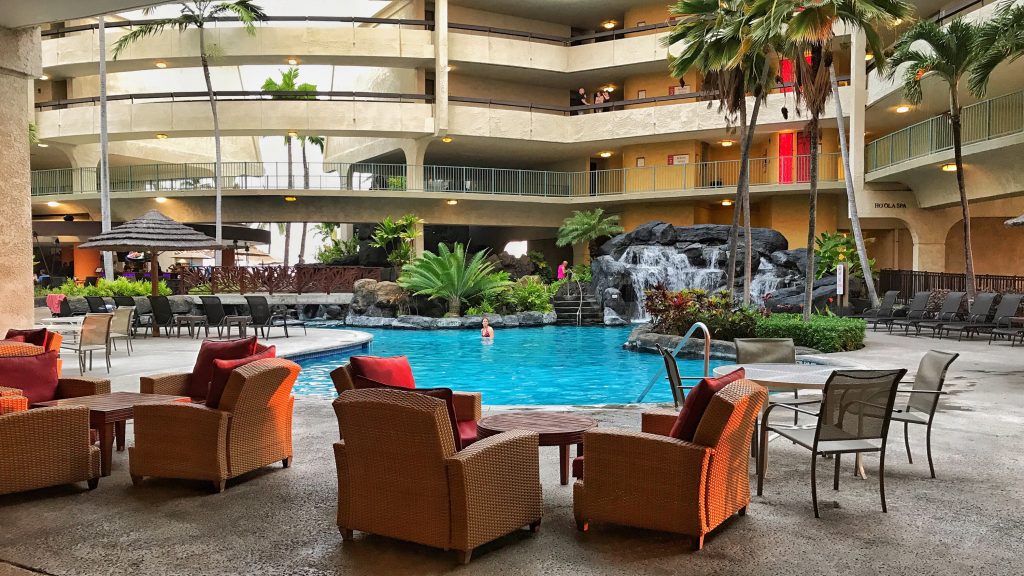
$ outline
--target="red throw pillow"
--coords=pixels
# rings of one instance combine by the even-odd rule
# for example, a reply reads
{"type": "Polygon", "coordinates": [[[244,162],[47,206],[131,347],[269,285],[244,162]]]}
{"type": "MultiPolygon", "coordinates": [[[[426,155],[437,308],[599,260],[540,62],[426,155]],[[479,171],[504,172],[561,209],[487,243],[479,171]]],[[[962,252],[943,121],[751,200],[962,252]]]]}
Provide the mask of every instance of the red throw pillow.
{"type": "Polygon", "coordinates": [[[742,367],[719,378],[705,378],[685,396],[684,404],[670,432],[670,436],[679,440],[692,441],[702,418],[713,396],[730,383],[745,378],[745,371],[742,367]]]}
{"type": "Polygon", "coordinates": [[[385,357],[367,356],[351,356],[350,361],[355,374],[391,386],[411,389],[415,388],[415,383],[410,365],[406,356],[385,357]]]}
{"type": "Polygon", "coordinates": [[[59,353],[55,351],[51,351],[31,356],[0,357],[0,387],[16,388],[22,390],[22,395],[28,398],[29,404],[54,400],[58,384],[58,377],[57,368],[59,353]]]}
{"type": "Polygon", "coordinates": [[[189,395],[194,399],[204,399],[208,393],[213,376],[215,360],[234,360],[244,358],[254,354],[258,338],[254,336],[250,338],[225,341],[215,341],[207,340],[203,342],[198,354],[196,362],[189,380],[189,395]]]}
{"type": "Polygon", "coordinates": [[[214,370],[209,389],[207,393],[205,402],[206,406],[217,409],[231,374],[236,368],[255,361],[268,358],[274,358],[276,355],[276,346],[269,346],[264,350],[253,355],[238,359],[229,360],[217,359],[213,360],[214,366],[214,370]]]}
{"type": "Polygon", "coordinates": [[[4,340],[29,343],[38,346],[46,346],[48,338],[47,337],[48,332],[46,328],[38,329],[8,329],[4,340]]]}

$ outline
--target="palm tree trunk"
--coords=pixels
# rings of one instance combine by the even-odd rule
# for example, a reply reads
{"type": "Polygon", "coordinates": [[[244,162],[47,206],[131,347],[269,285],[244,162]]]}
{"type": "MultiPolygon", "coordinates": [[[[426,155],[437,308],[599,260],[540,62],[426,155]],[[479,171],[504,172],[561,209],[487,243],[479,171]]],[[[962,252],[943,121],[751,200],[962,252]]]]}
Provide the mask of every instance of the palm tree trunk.
{"type": "Polygon", "coordinates": [[[283,224],[284,230],[284,248],[283,263],[285,266],[289,266],[290,256],[290,246],[291,230],[292,226],[291,222],[287,222],[283,224]]]}
{"type": "Polygon", "coordinates": [[[963,169],[961,124],[960,107],[957,94],[957,87],[953,86],[950,93],[951,105],[951,122],[953,137],[957,182],[959,191],[963,226],[966,291],[970,300],[976,296],[977,291],[973,259],[970,216],[968,198],[966,193],[964,173],[963,169]]]}
{"type": "Polygon", "coordinates": [[[308,222],[302,222],[298,259],[298,264],[305,264],[305,259],[304,254],[305,254],[307,234],[308,222]]]}
{"type": "Polygon", "coordinates": [[[744,267],[744,281],[743,285],[744,293],[743,301],[744,305],[750,305],[752,278],[752,258],[753,248],[750,215],[750,197],[749,164],[752,142],[762,99],[756,95],[751,115],[745,129],[746,133],[741,146],[741,164],[739,178],[739,182],[742,187],[742,204],[744,227],[744,233],[746,240],[746,249],[744,267]]]}
{"type": "MultiPolygon", "coordinates": [[[[301,146],[304,180],[304,189],[310,189],[310,175],[306,147],[306,138],[301,136],[301,146]]],[[[305,255],[307,232],[308,222],[302,222],[302,226],[298,258],[298,264],[305,264],[305,255]]]]}
{"type": "Polygon", "coordinates": [[[849,154],[845,132],[844,116],[834,66],[830,65],[829,70],[832,94],[835,104],[840,146],[844,170],[846,191],[848,200],[848,210],[860,264],[868,295],[872,307],[878,307],[880,303],[874,284],[873,274],[870,267],[857,207],[849,154]]]}
{"type": "Polygon", "coordinates": [[[461,316],[461,299],[457,296],[453,296],[448,299],[448,311],[447,315],[456,317],[461,316]]]}
{"type": "Polygon", "coordinates": [[[292,136],[285,136],[285,142],[287,150],[287,187],[289,190],[294,189],[293,158],[292,143],[292,136]]]}
{"type": "Polygon", "coordinates": [[[818,184],[818,118],[815,114],[808,123],[809,141],[809,164],[809,213],[807,248],[807,260],[805,282],[805,296],[803,314],[803,321],[809,321],[813,308],[813,295],[814,283],[816,275],[814,249],[816,233],[816,207],[818,184]]]}
{"type": "MultiPolygon", "coordinates": [[[[199,26],[199,34],[201,61],[211,109],[214,131],[215,157],[215,168],[214,172],[215,184],[215,239],[218,244],[223,245],[222,222],[222,190],[221,186],[222,158],[219,119],[215,95],[213,90],[209,66],[209,61],[205,43],[205,27],[199,26]]],[[[222,265],[222,250],[215,250],[215,264],[218,266],[222,265]]]]}
{"type": "MultiPolygon", "coordinates": [[[[107,84],[106,61],[107,55],[105,35],[105,17],[101,15],[98,19],[99,65],[100,126],[100,194],[101,216],[101,232],[108,232],[111,227],[110,199],[109,159],[107,92],[107,84]]],[[[102,261],[105,280],[114,281],[113,258],[112,251],[102,251],[102,261]]]]}
{"type": "MultiPolygon", "coordinates": [[[[740,214],[742,210],[743,190],[742,180],[744,171],[744,167],[741,160],[740,175],[733,204],[733,215],[729,238],[729,254],[726,280],[728,293],[731,299],[735,300],[735,286],[738,243],[738,235],[740,214]]],[[[747,131],[746,103],[744,99],[740,112],[740,128],[741,140],[745,142],[747,138],[747,131]]]]}

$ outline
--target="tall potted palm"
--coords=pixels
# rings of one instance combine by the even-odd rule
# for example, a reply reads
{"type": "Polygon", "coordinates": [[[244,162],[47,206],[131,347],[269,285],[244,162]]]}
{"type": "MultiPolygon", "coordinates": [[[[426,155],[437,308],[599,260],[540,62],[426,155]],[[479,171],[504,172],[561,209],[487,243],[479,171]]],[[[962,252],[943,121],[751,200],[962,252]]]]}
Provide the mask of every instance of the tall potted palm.
{"type": "MultiPolygon", "coordinates": [[[[896,43],[887,74],[890,79],[902,73],[903,92],[908,102],[917,103],[922,100],[922,80],[927,76],[938,78],[947,87],[949,102],[949,120],[952,136],[957,184],[959,192],[964,238],[965,279],[968,298],[974,298],[976,291],[971,235],[970,212],[963,171],[960,90],[963,80],[979,63],[989,48],[981,44],[981,25],[957,18],[944,27],[929,21],[918,22],[903,34],[896,43]]],[[[978,80],[975,86],[983,86],[978,80]]]]}
{"type": "MultiPolygon", "coordinates": [[[[169,27],[182,32],[194,27],[198,32],[200,57],[211,108],[214,132],[215,158],[214,174],[215,182],[215,238],[218,244],[223,244],[222,225],[222,157],[220,135],[220,128],[216,97],[212,85],[209,64],[211,52],[207,45],[205,32],[206,24],[212,19],[232,15],[242,24],[248,34],[255,35],[255,23],[266,20],[266,15],[262,8],[249,0],[236,0],[229,2],[215,2],[211,0],[192,0],[180,3],[180,14],[176,17],[151,21],[136,27],[116,41],[113,47],[113,56],[115,60],[130,46],[148,37],[157,35],[169,27]]],[[[221,265],[222,251],[215,251],[216,264],[221,265]]],[[[147,14],[151,13],[152,8],[144,10],[147,14]]]]}
{"type": "Polygon", "coordinates": [[[592,211],[575,211],[572,216],[566,218],[557,233],[556,246],[563,247],[583,243],[587,243],[589,255],[593,260],[598,254],[597,239],[608,236],[612,236],[620,233],[624,230],[619,224],[619,215],[605,217],[603,209],[598,208],[592,211]]]}
{"type": "Polygon", "coordinates": [[[874,54],[882,54],[883,48],[877,29],[880,25],[891,26],[899,19],[906,17],[910,11],[909,5],[902,0],[821,0],[809,3],[802,0],[753,0],[748,7],[752,24],[751,40],[756,46],[775,47],[780,57],[792,60],[795,70],[795,94],[798,103],[810,116],[806,129],[808,136],[809,187],[806,285],[803,318],[809,321],[813,306],[813,289],[816,272],[813,251],[816,232],[819,120],[832,93],[830,74],[832,68],[834,31],[836,24],[844,24],[847,30],[862,30],[874,54]]]}

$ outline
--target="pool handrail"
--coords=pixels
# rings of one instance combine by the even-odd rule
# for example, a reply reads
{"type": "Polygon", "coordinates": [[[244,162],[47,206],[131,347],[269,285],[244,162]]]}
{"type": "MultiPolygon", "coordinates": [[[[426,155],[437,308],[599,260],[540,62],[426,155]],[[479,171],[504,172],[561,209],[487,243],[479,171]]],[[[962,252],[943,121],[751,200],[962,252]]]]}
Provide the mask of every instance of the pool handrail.
{"type": "MultiPolygon", "coordinates": [[[[678,345],[673,349],[672,353],[673,359],[686,344],[695,331],[699,328],[703,333],[704,341],[703,376],[699,377],[680,377],[683,379],[697,379],[709,377],[709,370],[711,347],[711,336],[708,327],[702,322],[695,322],[686,333],[678,345]]],[[[664,363],[659,369],[638,397],[636,403],[643,402],[644,399],[661,377],[665,370],[664,363]]]]}

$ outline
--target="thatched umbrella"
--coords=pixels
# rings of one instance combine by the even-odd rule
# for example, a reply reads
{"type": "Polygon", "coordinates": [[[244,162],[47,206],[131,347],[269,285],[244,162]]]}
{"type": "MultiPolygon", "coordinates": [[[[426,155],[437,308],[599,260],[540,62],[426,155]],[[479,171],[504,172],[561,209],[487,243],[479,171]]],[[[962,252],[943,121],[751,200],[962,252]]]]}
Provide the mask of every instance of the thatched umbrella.
{"type": "Polygon", "coordinates": [[[1024,227],[1024,214],[1015,218],[1005,221],[1003,224],[1009,227],[1024,227]]]}
{"type": "Polygon", "coordinates": [[[159,295],[159,282],[157,252],[173,250],[219,250],[223,248],[216,240],[190,227],[181,224],[169,218],[157,210],[151,210],[139,218],[126,222],[84,242],[78,247],[115,251],[137,250],[151,252],[151,272],[152,292],[154,296],[159,295]]]}

